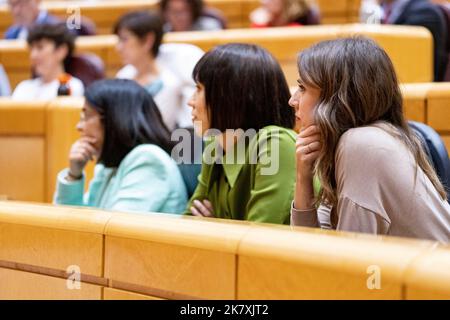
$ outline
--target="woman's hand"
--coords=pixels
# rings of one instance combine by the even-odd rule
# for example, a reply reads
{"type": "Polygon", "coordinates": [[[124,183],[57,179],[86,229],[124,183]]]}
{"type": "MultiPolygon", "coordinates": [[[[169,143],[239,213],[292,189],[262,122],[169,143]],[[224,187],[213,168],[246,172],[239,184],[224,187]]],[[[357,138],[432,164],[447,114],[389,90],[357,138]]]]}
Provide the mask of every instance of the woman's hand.
{"type": "Polygon", "coordinates": [[[210,217],[215,217],[213,207],[210,201],[206,200],[201,201],[199,200],[194,200],[192,204],[194,205],[190,208],[191,213],[195,216],[210,217]]]}
{"type": "Polygon", "coordinates": [[[319,155],[321,147],[321,138],[319,128],[313,125],[302,130],[298,136],[296,144],[297,171],[296,186],[296,190],[294,200],[294,205],[297,210],[311,210],[314,206],[315,200],[313,182],[315,161],[316,161],[319,155]]]}
{"type": "Polygon", "coordinates": [[[297,168],[297,176],[308,180],[313,178],[314,165],[319,155],[321,147],[321,137],[320,132],[318,126],[312,125],[305,129],[300,132],[297,138],[296,146],[297,168]]]}
{"type": "Polygon", "coordinates": [[[69,156],[69,173],[72,178],[81,177],[83,169],[89,161],[94,159],[94,156],[98,153],[94,146],[96,139],[89,137],[82,137],[73,144],[70,151],[69,156]]]}

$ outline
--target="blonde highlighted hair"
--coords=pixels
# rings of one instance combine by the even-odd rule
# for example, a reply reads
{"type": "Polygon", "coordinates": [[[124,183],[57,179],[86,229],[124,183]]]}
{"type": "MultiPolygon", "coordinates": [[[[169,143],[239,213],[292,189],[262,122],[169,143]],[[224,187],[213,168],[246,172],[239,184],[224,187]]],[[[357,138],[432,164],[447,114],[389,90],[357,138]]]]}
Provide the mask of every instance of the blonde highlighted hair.
{"type": "MultiPolygon", "coordinates": [[[[318,201],[335,206],[338,198],[335,177],[335,154],[340,137],[349,129],[379,123],[384,123],[380,127],[404,143],[415,159],[417,166],[423,170],[443,199],[447,199],[445,190],[423,149],[419,140],[411,131],[403,115],[403,102],[396,74],[392,62],[385,51],[370,38],[356,37],[321,42],[301,52],[298,58],[298,67],[301,80],[306,84],[321,89],[321,95],[320,100],[315,110],[315,121],[320,129],[322,136],[322,149],[315,166],[315,170],[322,187],[318,201]]],[[[337,222],[337,217],[332,217],[333,222],[337,222]]]]}

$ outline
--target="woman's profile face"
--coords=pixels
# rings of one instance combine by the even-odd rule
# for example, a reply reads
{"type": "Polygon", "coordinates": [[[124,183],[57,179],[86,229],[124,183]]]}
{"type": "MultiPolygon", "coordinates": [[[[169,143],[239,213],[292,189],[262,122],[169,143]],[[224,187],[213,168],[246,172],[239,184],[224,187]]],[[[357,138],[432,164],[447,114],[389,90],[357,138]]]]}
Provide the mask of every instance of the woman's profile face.
{"type": "Polygon", "coordinates": [[[30,47],[30,56],[31,64],[38,76],[46,76],[54,71],[58,66],[62,65],[64,60],[68,53],[67,46],[62,46],[56,47],[55,43],[51,40],[45,38],[40,40],[33,42],[30,47]]]}
{"type": "Polygon", "coordinates": [[[142,60],[142,57],[150,54],[150,50],[151,46],[137,37],[134,33],[126,29],[121,29],[118,33],[118,41],[116,49],[122,59],[123,64],[128,64],[135,65],[142,60]]]}
{"type": "Polygon", "coordinates": [[[206,105],[205,94],[205,87],[200,83],[196,83],[196,90],[191,98],[188,103],[189,106],[192,107],[192,120],[194,124],[195,131],[198,136],[203,136],[210,127],[210,122],[208,117],[208,113],[206,105]]]}
{"type": "Polygon", "coordinates": [[[94,147],[98,153],[94,156],[98,159],[100,157],[103,146],[104,140],[104,127],[102,122],[102,118],[99,112],[93,108],[86,102],[82,109],[79,121],[77,125],[77,129],[80,133],[82,137],[87,137],[95,139],[94,147]]]}
{"type": "Polygon", "coordinates": [[[185,0],[170,0],[167,4],[166,11],[165,9],[164,15],[166,20],[170,25],[173,31],[190,31],[193,23],[193,19],[190,4],[185,0]]]}
{"type": "Polygon", "coordinates": [[[295,109],[296,124],[296,128],[304,129],[314,124],[314,112],[316,107],[319,102],[321,91],[320,89],[304,84],[300,78],[298,81],[298,88],[289,101],[289,105],[295,109]]]}

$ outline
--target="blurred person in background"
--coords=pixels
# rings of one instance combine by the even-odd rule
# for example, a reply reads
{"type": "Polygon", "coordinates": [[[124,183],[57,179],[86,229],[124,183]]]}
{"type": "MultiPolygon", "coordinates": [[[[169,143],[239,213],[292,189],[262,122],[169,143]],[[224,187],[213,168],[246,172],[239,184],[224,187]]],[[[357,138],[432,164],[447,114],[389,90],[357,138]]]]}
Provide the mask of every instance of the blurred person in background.
{"type": "Polygon", "coordinates": [[[9,96],[10,94],[10,86],[9,81],[7,75],[4,70],[2,65],[0,65],[0,96],[9,96]]]}
{"type": "Polygon", "coordinates": [[[261,0],[261,6],[255,10],[250,14],[250,20],[253,28],[264,27],[276,27],[289,26],[312,25],[316,25],[320,23],[320,15],[318,7],[313,1],[307,0],[261,0]]]}
{"type": "Polygon", "coordinates": [[[164,27],[164,32],[193,31],[216,30],[224,29],[225,25],[224,19],[220,11],[213,9],[204,7],[203,0],[160,0],[160,9],[165,22],[164,27]]]}
{"type": "Polygon", "coordinates": [[[195,46],[187,44],[161,44],[163,37],[163,26],[161,18],[158,14],[140,11],[129,13],[121,17],[114,28],[114,32],[118,37],[117,50],[125,66],[117,73],[116,78],[130,79],[134,80],[146,89],[153,97],[161,113],[165,123],[171,131],[178,127],[192,127],[191,117],[187,102],[195,90],[195,84],[191,77],[192,71],[198,60],[202,57],[204,52],[195,46]]]}
{"type": "Polygon", "coordinates": [[[42,24],[49,24],[58,22],[58,18],[51,15],[45,10],[41,10],[40,7],[41,0],[7,0],[10,10],[13,17],[14,25],[9,28],[8,29],[5,34],[5,39],[27,39],[28,34],[31,27],[35,25],[42,24]]]}
{"type": "Polygon", "coordinates": [[[66,88],[64,95],[79,96],[83,96],[84,90],[83,83],[77,78],[65,72],[69,63],[75,48],[75,36],[68,30],[64,24],[43,24],[34,27],[30,32],[27,39],[30,49],[30,58],[32,67],[37,78],[22,81],[16,88],[13,93],[13,98],[19,100],[35,100],[37,99],[50,100],[58,96],[58,92],[62,85],[66,88]]]}
{"type": "Polygon", "coordinates": [[[448,54],[447,50],[449,34],[449,29],[443,11],[436,3],[440,1],[418,0],[365,0],[362,4],[360,13],[362,22],[376,23],[377,21],[383,24],[421,26],[426,28],[431,32],[434,42],[434,81],[443,81],[448,59],[448,54]]]}

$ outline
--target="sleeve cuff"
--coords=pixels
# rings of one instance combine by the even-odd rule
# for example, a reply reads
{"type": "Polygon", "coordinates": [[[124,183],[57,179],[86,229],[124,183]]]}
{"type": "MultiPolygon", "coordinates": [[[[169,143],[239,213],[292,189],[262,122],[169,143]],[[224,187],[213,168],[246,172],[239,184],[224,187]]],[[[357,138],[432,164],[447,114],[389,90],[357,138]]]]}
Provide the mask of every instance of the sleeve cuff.
{"type": "Polygon", "coordinates": [[[68,169],[64,169],[58,174],[57,179],[57,183],[56,190],[54,198],[54,202],[57,204],[80,205],[80,202],[82,202],[84,190],[85,178],[84,172],[81,179],[73,181],[66,180],[65,178],[68,174],[68,169]]]}
{"type": "Polygon", "coordinates": [[[320,227],[319,226],[317,215],[317,211],[315,208],[306,210],[299,210],[294,207],[294,201],[292,201],[291,206],[291,225],[294,226],[316,227],[320,227]]]}

